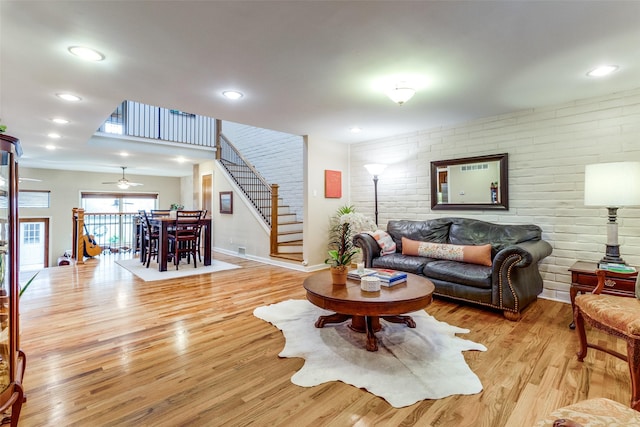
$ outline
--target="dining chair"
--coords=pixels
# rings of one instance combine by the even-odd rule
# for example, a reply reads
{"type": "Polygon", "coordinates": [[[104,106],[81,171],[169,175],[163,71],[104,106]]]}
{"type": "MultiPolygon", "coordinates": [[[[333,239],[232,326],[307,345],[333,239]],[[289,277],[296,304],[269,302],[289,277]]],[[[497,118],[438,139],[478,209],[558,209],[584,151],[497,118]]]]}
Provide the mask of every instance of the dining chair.
{"type": "Polygon", "coordinates": [[[173,227],[168,234],[168,238],[172,249],[173,259],[177,270],[179,266],[180,259],[186,256],[187,260],[187,264],[191,264],[191,257],[193,257],[194,268],[196,268],[197,250],[197,246],[199,242],[200,228],[200,211],[177,211],[173,227]]]}
{"type": "Polygon", "coordinates": [[[140,211],[141,218],[143,227],[143,237],[144,235],[143,243],[145,247],[144,254],[144,259],[140,261],[145,264],[147,268],[149,268],[151,259],[153,257],[157,258],[158,254],[159,238],[159,230],[151,225],[149,219],[145,211],[140,211]]]}
{"type": "Polygon", "coordinates": [[[609,281],[621,278],[626,278],[636,273],[620,273],[596,269],[597,285],[593,292],[576,296],[574,307],[574,318],[580,344],[579,352],[577,354],[578,359],[581,363],[586,356],[588,347],[599,350],[618,358],[628,363],[631,380],[631,392],[630,407],[636,410],[640,410],[640,301],[634,297],[600,294],[609,281]],[[626,341],[627,355],[620,353],[611,348],[588,341],[585,329],[585,323],[598,330],[626,341]]]}
{"type": "Polygon", "coordinates": [[[167,209],[165,210],[151,210],[150,213],[152,218],[161,217],[169,217],[170,215],[171,210],[167,209]]]}

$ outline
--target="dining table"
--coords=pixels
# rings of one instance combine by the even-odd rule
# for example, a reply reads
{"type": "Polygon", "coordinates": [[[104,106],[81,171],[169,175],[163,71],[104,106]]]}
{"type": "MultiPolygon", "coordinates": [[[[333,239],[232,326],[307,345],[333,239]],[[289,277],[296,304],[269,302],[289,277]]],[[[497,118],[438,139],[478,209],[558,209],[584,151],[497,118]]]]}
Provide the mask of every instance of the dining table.
{"type": "MultiPolygon", "coordinates": [[[[169,250],[169,240],[168,236],[170,227],[174,225],[177,219],[168,216],[164,217],[155,217],[149,218],[149,222],[152,227],[156,227],[159,231],[158,248],[158,267],[161,272],[167,270],[167,262],[169,250]]],[[[204,244],[203,251],[203,264],[207,266],[211,265],[212,260],[211,255],[211,231],[212,222],[211,217],[200,218],[199,223],[202,228],[202,239],[204,244]]]]}

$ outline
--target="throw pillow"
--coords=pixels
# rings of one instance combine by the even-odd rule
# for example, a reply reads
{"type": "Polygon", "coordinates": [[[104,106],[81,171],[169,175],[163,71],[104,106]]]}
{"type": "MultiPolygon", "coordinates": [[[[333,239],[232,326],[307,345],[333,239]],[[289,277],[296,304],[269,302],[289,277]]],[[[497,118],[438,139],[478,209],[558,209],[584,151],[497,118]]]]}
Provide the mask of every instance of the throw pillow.
{"type": "Polygon", "coordinates": [[[436,243],[417,241],[412,240],[402,237],[402,251],[403,255],[407,255],[420,256],[438,259],[452,260],[457,261],[488,266],[492,266],[491,253],[491,244],[473,246],[436,243]]]}
{"type": "Polygon", "coordinates": [[[382,230],[377,230],[373,232],[368,232],[376,241],[380,248],[381,252],[380,252],[382,256],[391,254],[396,252],[396,244],[388,233],[382,230]]]}

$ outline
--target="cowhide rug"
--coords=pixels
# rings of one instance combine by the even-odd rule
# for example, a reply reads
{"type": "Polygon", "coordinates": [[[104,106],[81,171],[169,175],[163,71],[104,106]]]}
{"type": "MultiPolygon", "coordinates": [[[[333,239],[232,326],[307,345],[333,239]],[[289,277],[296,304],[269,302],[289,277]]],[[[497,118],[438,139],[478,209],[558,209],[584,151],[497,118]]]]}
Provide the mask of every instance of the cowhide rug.
{"type": "Polygon", "coordinates": [[[315,328],[314,324],[318,316],[332,313],[315,306],[305,300],[289,300],[254,309],[254,316],[271,323],[284,333],[286,344],[279,357],[300,357],[305,359],[305,365],[290,379],[295,385],[309,387],[336,380],[364,389],[384,399],[394,407],[404,407],[425,399],[436,399],[458,394],[474,394],[482,391],[482,383],[466,363],[461,351],[474,350],[487,351],[483,345],[457,337],[456,333],[468,333],[469,330],[458,328],[439,321],[422,311],[410,313],[416,323],[415,329],[381,320],[383,329],[376,333],[379,348],[378,352],[368,352],[365,347],[366,335],[352,331],[348,326],[350,321],[339,324],[329,324],[322,328],[315,328]]]}

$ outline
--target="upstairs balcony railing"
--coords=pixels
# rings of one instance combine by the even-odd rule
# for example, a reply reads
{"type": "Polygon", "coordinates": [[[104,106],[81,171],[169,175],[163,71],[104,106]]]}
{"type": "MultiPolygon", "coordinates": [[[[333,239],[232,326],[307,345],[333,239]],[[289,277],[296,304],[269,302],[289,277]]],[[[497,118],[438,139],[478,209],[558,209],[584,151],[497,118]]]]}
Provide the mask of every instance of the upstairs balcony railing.
{"type": "Polygon", "coordinates": [[[216,119],[209,117],[197,115],[173,109],[162,108],[131,101],[123,101],[97,131],[109,134],[144,138],[149,140],[166,141],[201,147],[215,147],[215,127],[216,119]]]}

